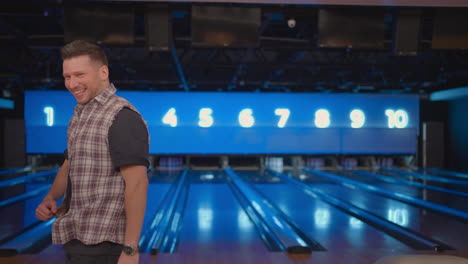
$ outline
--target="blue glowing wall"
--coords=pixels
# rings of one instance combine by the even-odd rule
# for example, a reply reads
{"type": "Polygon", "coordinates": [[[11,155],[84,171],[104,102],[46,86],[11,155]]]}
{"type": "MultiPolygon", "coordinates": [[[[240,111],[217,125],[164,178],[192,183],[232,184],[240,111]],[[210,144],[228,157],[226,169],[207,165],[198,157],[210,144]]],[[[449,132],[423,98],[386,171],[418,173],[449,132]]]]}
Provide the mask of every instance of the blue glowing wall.
{"type": "MultiPolygon", "coordinates": [[[[151,154],[254,154],[271,153],[294,154],[353,153],[359,154],[378,153],[415,153],[417,149],[417,139],[419,123],[419,98],[413,95],[330,94],[242,93],[210,93],[156,92],[134,92],[122,91],[117,94],[133,103],[148,122],[151,139],[150,150],[151,154]]],[[[66,147],[66,128],[76,103],[74,98],[66,91],[27,91],[25,95],[25,116],[28,153],[61,153],[66,147]]]]}

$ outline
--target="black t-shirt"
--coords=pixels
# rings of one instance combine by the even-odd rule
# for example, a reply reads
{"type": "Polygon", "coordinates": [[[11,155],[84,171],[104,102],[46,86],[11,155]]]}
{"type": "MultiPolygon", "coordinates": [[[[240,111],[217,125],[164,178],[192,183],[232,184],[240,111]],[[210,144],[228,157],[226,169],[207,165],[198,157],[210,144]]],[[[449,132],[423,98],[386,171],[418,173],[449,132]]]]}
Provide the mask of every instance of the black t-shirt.
{"type": "MultiPolygon", "coordinates": [[[[109,129],[108,138],[110,155],[114,166],[117,170],[121,167],[127,165],[143,165],[147,167],[149,166],[148,155],[149,157],[149,151],[148,132],[143,122],[138,114],[129,108],[123,108],[117,115],[110,128],[109,129]]],[[[65,159],[68,159],[68,153],[65,149],[64,155],[65,159]]]]}

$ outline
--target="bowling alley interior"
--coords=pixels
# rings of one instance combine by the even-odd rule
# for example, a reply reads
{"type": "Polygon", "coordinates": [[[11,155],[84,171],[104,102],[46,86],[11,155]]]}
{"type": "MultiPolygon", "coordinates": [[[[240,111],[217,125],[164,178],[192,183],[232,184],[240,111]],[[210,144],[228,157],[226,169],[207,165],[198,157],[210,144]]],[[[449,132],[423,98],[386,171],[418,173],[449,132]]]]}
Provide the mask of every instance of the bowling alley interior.
{"type": "Polygon", "coordinates": [[[48,193],[61,166],[68,157],[71,118],[77,113],[77,100],[65,87],[60,49],[76,39],[96,43],[107,55],[110,81],[120,95],[134,106],[145,122],[149,137],[147,176],[148,182],[145,214],[138,243],[139,263],[224,263],[407,264],[467,264],[468,258],[468,2],[456,0],[269,0],[117,1],[5,0],[0,6],[0,264],[66,263],[63,245],[52,243],[52,230],[59,215],[44,221],[36,218],[36,209],[48,193]]]}

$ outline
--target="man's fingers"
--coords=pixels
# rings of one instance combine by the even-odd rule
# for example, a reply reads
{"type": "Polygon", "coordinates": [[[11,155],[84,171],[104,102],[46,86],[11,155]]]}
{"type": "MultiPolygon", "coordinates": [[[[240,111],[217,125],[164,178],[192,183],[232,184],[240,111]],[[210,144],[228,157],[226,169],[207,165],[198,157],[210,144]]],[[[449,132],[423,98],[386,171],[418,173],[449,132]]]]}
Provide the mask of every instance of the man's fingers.
{"type": "Polygon", "coordinates": [[[36,209],[36,217],[41,220],[44,221],[48,220],[50,217],[48,213],[45,213],[40,210],[38,209],[40,208],[36,209]]]}
{"type": "Polygon", "coordinates": [[[47,201],[42,203],[36,208],[36,217],[41,220],[45,221],[51,218],[56,212],[57,211],[56,204],[55,202],[51,202],[47,201]]]}
{"type": "Polygon", "coordinates": [[[39,206],[36,210],[36,214],[39,215],[43,216],[47,216],[51,214],[49,209],[43,206],[39,206]]]}
{"type": "Polygon", "coordinates": [[[56,204],[54,202],[50,208],[51,213],[56,214],[57,210],[56,204]]]}
{"type": "Polygon", "coordinates": [[[53,201],[47,200],[49,201],[45,201],[41,204],[44,204],[48,211],[51,213],[55,214],[57,210],[57,205],[55,201],[53,201]]]}

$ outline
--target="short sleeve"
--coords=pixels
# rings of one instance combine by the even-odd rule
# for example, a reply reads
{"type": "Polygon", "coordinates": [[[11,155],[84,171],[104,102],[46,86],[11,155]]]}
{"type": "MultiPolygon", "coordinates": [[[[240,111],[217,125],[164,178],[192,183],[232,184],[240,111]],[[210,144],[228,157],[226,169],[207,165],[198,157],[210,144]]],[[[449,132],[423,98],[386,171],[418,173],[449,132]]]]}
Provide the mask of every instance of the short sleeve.
{"type": "Polygon", "coordinates": [[[149,166],[148,155],[149,157],[149,141],[147,128],[139,114],[128,108],[123,108],[117,115],[110,128],[108,133],[110,155],[115,169],[119,170],[120,167],[128,165],[143,165],[147,167],[149,166]]]}

